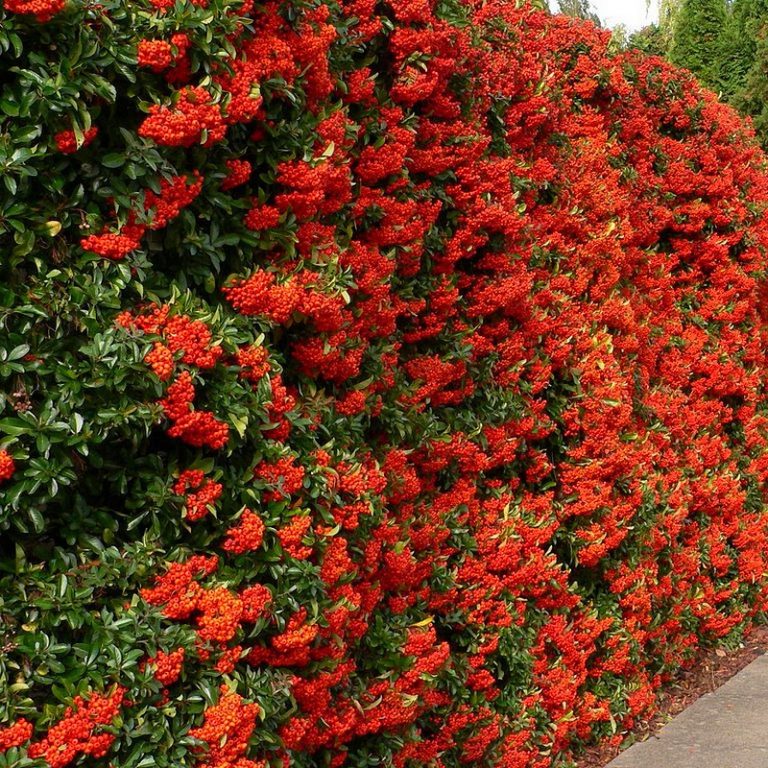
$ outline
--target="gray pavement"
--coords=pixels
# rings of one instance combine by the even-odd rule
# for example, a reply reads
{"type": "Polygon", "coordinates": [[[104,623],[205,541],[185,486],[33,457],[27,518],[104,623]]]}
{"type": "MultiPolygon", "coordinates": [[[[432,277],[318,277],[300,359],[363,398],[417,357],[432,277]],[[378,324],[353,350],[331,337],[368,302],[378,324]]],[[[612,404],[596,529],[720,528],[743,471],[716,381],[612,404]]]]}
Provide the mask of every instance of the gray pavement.
{"type": "Polygon", "coordinates": [[[759,658],[713,693],[705,695],[663,727],[659,733],[646,741],[632,746],[610,764],[607,768],[768,768],[768,654],[759,658]]]}

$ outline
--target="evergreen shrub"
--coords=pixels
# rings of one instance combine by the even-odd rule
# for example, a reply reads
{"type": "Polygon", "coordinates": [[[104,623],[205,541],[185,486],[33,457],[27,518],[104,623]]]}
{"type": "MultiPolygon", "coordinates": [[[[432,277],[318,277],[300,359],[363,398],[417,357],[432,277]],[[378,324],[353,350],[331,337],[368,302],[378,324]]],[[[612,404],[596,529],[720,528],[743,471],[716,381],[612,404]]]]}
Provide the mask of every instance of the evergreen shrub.
{"type": "Polygon", "coordinates": [[[244,0],[3,0],[0,35],[0,767],[180,768],[494,766],[537,768],[563,764],[580,745],[621,735],[653,708],[656,689],[703,644],[736,642],[766,608],[768,439],[765,158],[739,117],[672,65],[636,52],[609,55],[610,33],[515,2],[440,0],[244,0]]]}

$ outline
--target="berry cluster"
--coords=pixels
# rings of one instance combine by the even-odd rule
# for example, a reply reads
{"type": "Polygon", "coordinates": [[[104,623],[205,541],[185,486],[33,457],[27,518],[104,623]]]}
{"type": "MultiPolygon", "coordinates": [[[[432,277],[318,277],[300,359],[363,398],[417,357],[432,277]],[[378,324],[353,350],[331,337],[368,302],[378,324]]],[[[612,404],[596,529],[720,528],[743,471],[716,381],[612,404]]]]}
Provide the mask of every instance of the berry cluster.
{"type": "Polygon", "coordinates": [[[241,367],[240,375],[247,380],[255,384],[270,372],[270,365],[268,359],[268,352],[264,347],[252,345],[238,349],[236,356],[236,362],[241,367]]]}
{"type": "Polygon", "coordinates": [[[13,475],[16,469],[15,461],[11,455],[4,449],[0,449],[0,483],[9,480],[13,475]]]}
{"type": "Polygon", "coordinates": [[[146,230],[142,225],[127,224],[117,233],[105,229],[102,233],[90,235],[82,239],[80,243],[83,250],[117,261],[124,259],[127,255],[141,247],[141,240],[146,230]]]}
{"type": "Polygon", "coordinates": [[[161,179],[160,184],[160,192],[156,193],[150,189],[144,190],[144,213],[150,217],[151,223],[147,226],[136,222],[137,217],[136,212],[132,211],[128,223],[124,225],[118,233],[111,232],[106,227],[101,234],[88,236],[80,241],[82,249],[114,260],[121,260],[131,252],[141,247],[141,241],[148,229],[153,230],[161,229],[180,214],[182,210],[195,200],[202,188],[203,180],[198,171],[192,173],[193,180],[190,184],[186,175],[175,177],[171,180],[161,179]]]}
{"type": "Polygon", "coordinates": [[[4,752],[11,748],[20,746],[31,739],[33,732],[33,725],[25,719],[21,718],[11,725],[0,729],[0,752],[4,752]]]}
{"type": "Polygon", "coordinates": [[[201,141],[205,147],[224,139],[227,127],[218,104],[214,103],[210,94],[202,87],[188,87],[180,91],[173,107],[167,107],[160,105],[152,105],[149,109],[149,115],[140,126],[138,132],[141,137],[151,139],[161,146],[174,147],[189,147],[201,141]],[[201,138],[205,132],[205,139],[201,138]]]}
{"type": "Polygon", "coordinates": [[[149,212],[151,217],[150,229],[155,230],[163,228],[180,214],[182,210],[190,205],[199,195],[203,185],[203,179],[199,171],[193,171],[191,183],[186,175],[176,176],[171,180],[161,179],[160,184],[160,190],[158,194],[149,189],[144,191],[144,201],[145,211],[149,212]]]}
{"type": "Polygon", "coordinates": [[[199,576],[206,576],[216,571],[219,564],[217,557],[193,556],[183,563],[172,563],[166,573],[156,578],[153,587],[142,589],[141,595],[150,605],[163,606],[163,613],[170,618],[188,618],[195,610],[203,590],[194,579],[199,576]]]}
{"type": "Polygon", "coordinates": [[[302,465],[297,465],[294,455],[289,457],[281,458],[274,462],[262,462],[254,469],[254,476],[260,480],[268,487],[275,488],[264,495],[267,500],[280,498],[282,496],[290,496],[300,492],[303,486],[305,471],[302,465]]]}
{"type": "Polygon", "coordinates": [[[82,148],[86,147],[94,140],[98,133],[98,127],[93,126],[84,132],[82,142],[78,145],[77,137],[73,130],[67,130],[59,132],[54,137],[58,150],[64,154],[71,154],[82,148]]]}
{"type": "Polygon", "coordinates": [[[184,33],[177,33],[171,36],[170,41],[160,40],[140,40],[137,47],[137,62],[139,66],[145,67],[158,74],[170,69],[165,75],[168,82],[185,82],[188,77],[189,60],[187,54],[191,44],[190,38],[184,33]]]}
{"type": "Polygon", "coordinates": [[[222,191],[228,191],[242,185],[247,183],[252,173],[252,165],[248,160],[240,159],[227,160],[225,164],[227,170],[227,174],[221,185],[222,191]]]}
{"type": "Polygon", "coordinates": [[[5,0],[4,7],[8,12],[18,14],[33,15],[38,23],[43,23],[48,22],[52,18],[63,10],[66,5],[67,0],[5,0]]]}
{"type": "Polygon", "coordinates": [[[225,551],[235,554],[241,554],[259,549],[263,541],[265,530],[265,525],[259,516],[251,510],[246,508],[243,512],[237,525],[227,530],[227,537],[222,546],[225,551]]]}
{"type": "Polygon", "coordinates": [[[185,497],[185,505],[186,517],[191,523],[205,517],[221,495],[223,486],[219,483],[205,479],[204,474],[201,470],[185,470],[180,475],[173,487],[174,494],[185,497]]]}
{"type": "Polygon", "coordinates": [[[69,764],[82,754],[97,758],[103,757],[107,753],[115,738],[114,734],[100,730],[99,726],[108,726],[119,714],[124,702],[126,690],[117,686],[110,695],[91,693],[87,700],[79,696],[75,698],[71,707],[67,708],[62,719],[49,729],[43,739],[32,743],[27,751],[30,758],[43,758],[51,768],[62,768],[69,764]]]}
{"type": "Polygon", "coordinates": [[[179,680],[183,667],[185,656],[185,648],[179,648],[170,653],[159,652],[153,657],[148,660],[149,664],[154,667],[154,677],[164,686],[170,686],[179,680]]]}
{"type": "Polygon", "coordinates": [[[152,348],[144,357],[144,361],[153,371],[161,381],[167,381],[172,375],[174,370],[175,364],[173,352],[164,344],[159,342],[155,342],[152,348]]]}
{"type": "Polygon", "coordinates": [[[171,425],[167,431],[168,435],[195,447],[208,447],[214,450],[222,448],[229,440],[229,428],[227,424],[217,419],[211,412],[195,410],[193,405],[195,390],[189,371],[183,371],[167,389],[165,397],[160,400],[160,404],[171,421],[171,425]]]}
{"type": "Polygon", "coordinates": [[[204,760],[200,764],[200,768],[266,768],[266,762],[246,759],[246,755],[250,738],[254,730],[259,712],[258,706],[254,704],[246,704],[242,697],[222,686],[218,703],[206,711],[204,724],[190,731],[189,735],[205,744],[204,760]]]}

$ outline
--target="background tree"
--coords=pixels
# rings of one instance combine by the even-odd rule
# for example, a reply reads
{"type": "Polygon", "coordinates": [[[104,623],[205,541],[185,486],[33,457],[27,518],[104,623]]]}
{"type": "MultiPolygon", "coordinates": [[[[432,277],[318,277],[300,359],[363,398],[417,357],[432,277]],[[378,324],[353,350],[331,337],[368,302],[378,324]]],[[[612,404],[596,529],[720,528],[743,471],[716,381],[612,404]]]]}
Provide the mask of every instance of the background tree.
{"type": "Polygon", "coordinates": [[[636,48],[649,55],[665,56],[667,52],[667,46],[662,28],[657,24],[651,24],[630,35],[627,41],[627,48],[636,48]]]}
{"type": "Polygon", "coordinates": [[[674,64],[690,69],[707,87],[716,87],[720,76],[719,57],[721,49],[723,30],[728,14],[725,0],[684,0],[676,16],[673,34],[668,57],[674,64]]]}
{"type": "Polygon", "coordinates": [[[745,114],[750,115],[753,119],[756,131],[764,147],[768,147],[768,7],[766,0],[758,0],[752,14],[746,21],[744,26],[746,39],[740,49],[736,49],[733,54],[734,81],[737,67],[750,64],[742,80],[736,83],[731,100],[734,106],[745,114]],[[740,51],[745,51],[743,60],[738,57],[740,51]]]}
{"type": "Polygon", "coordinates": [[[734,103],[740,100],[750,73],[756,63],[756,56],[758,44],[758,38],[763,21],[768,17],[768,4],[763,0],[735,0],[732,4],[723,30],[718,57],[718,85],[724,100],[734,103]]]}
{"type": "Polygon", "coordinates": [[[592,10],[590,0],[558,0],[559,12],[569,16],[589,20],[601,27],[601,21],[598,15],[592,10]]]}
{"type": "MultiPolygon", "coordinates": [[[[667,53],[671,44],[677,17],[684,0],[661,0],[659,7],[659,18],[658,27],[660,36],[663,43],[663,49],[665,54],[667,53]]],[[[651,0],[647,0],[647,7],[649,11],[652,5],[651,0]]]]}

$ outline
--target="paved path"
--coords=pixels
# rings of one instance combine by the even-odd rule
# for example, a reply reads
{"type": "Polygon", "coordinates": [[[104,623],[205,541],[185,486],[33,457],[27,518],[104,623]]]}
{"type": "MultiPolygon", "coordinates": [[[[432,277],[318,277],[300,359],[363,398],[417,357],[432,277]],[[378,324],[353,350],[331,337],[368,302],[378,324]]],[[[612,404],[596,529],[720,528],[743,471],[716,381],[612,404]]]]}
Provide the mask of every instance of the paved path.
{"type": "Polygon", "coordinates": [[[768,768],[768,654],[759,658],[716,691],[701,698],[665,726],[655,737],[631,747],[610,764],[607,768],[768,768]]]}

